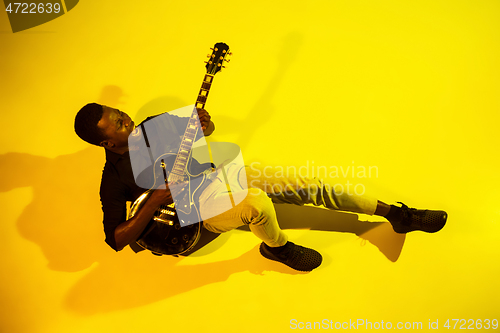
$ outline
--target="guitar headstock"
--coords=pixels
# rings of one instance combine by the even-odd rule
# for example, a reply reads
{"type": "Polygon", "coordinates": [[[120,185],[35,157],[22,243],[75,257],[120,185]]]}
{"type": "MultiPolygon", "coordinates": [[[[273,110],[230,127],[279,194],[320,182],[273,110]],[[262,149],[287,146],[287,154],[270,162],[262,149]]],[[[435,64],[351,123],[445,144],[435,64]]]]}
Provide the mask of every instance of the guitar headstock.
{"type": "Polygon", "coordinates": [[[216,43],[211,50],[213,51],[211,55],[208,55],[209,59],[206,63],[207,74],[211,74],[214,75],[221,70],[224,66],[223,67],[224,62],[229,62],[229,60],[225,58],[230,55],[229,48],[228,44],[222,43],[216,43]]]}

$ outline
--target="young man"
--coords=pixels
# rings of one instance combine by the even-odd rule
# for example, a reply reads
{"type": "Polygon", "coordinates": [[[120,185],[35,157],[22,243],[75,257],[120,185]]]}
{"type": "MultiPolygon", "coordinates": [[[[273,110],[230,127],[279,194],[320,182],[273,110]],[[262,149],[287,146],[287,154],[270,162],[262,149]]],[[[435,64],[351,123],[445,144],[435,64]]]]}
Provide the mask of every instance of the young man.
{"type": "MultiPolygon", "coordinates": [[[[363,196],[335,192],[335,188],[316,178],[308,178],[295,175],[278,176],[267,174],[253,168],[245,167],[245,173],[240,172],[242,167],[234,167],[227,170],[241,183],[248,184],[248,191],[232,193],[239,203],[231,209],[223,211],[217,209],[227,197],[226,185],[219,175],[220,181],[215,181],[203,190],[200,197],[202,216],[210,216],[202,222],[204,227],[213,232],[225,232],[246,224],[254,234],[263,241],[260,247],[261,254],[269,259],[281,262],[296,270],[311,271],[322,263],[322,257],[317,251],[297,245],[289,241],[285,233],[280,229],[277,221],[273,203],[284,203],[321,205],[329,209],[384,216],[398,234],[418,230],[431,233],[439,231],[446,224],[447,214],[443,211],[419,210],[405,206],[390,206],[380,201],[363,196]]],[[[134,130],[135,124],[127,114],[111,107],[91,103],[83,107],[75,117],[75,131],[80,138],[91,144],[104,147],[106,152],[106,162],[102,176],[100,193],[104,217],[103,221],[107,244],[117,251],[136,241],[148,224],[159,205],[171,204],[176,193],[172,194],[168,187],[157,188],[138,213],[128,220],[126,218],[126,201],[133,201],[145,191],[135,183],[129,152],[128,137],[134,130]]],[[[213,133],[215,127],[207,111],[199,109],[198,114],[203,133],[206,137],[213,133]]],[[[187,121],[183,123],[183,118],[173,116],[172,121],[185,128],[187,121]]]]}

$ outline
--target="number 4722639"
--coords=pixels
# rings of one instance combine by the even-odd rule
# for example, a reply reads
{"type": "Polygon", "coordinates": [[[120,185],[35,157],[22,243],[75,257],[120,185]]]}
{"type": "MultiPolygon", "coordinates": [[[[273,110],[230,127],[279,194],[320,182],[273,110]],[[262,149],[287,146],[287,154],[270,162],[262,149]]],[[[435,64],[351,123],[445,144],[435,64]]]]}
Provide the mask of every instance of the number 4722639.
{"type": "Polygon", "coordinates": [[[33,3],[9,3],[5,10],[10,13],[13,13],[11,12],[25,14],[58,13],[61,11],[61,5],[58,3],[37,3],[39,4],[33,3]]]}
{"type": "Polygon", "coordinates": [[[443,326],[447,328],[457,329],[455,328],[462,329],[498,329],[498,320],[496,319],[491,320],[487,319],[482,320],[480,319],[475,320],[471,319],[466,320],[464,319],[451,319],[452,323],[450,325],[450,320],[449,318],[443,326]],[[459,327],[456,326],[459,324],[459,327]]]}

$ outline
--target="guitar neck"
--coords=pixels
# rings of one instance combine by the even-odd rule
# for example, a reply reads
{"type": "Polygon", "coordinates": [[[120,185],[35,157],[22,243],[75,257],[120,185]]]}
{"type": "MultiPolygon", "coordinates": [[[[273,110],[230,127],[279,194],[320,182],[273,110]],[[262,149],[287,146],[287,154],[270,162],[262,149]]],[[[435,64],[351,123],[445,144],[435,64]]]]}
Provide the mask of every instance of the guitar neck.
{"type": "Polygon", "coordinates": [[[196,108],[199,109],[203,109],[206,103],[207,98],[210,90],[214,75],[208,74],[206,74],[203,80],[203,82],[200,90],[198,96],[196,103],[196,108]]]}
{"type": "Polygon", "coordinates": [[[210,90],[214,75],[206,74],[205,76],[196,101],[195,108],[192,113],[182,139],[178,153],[169,177],[169,181],[179,180],[183,178],[189,158],[190,152],[198,131],[199,129],[199,123],[197,111],[199,109],[203,109],[205,105],[210,90]]]}
{"type": "Polygon", "coordinates": [[[185,172],[188,163],[192,147],[198,131],[201,127],[199,122],[197,110],[204,108],[212,83],[214,75],[225,67],[221,64],[230,60],[226,60],[226,56],[231,55],[228,44],[222,43],[216,43],[212,49],[212,55],[208,55],[209,60],[205,62],[207,71],[204,77],[203,82],[196,101],[195,107],[189,121],[180,145],[179,151],[176,158],[172,169],[169,176],[168,181],[183,181],[185,172]]]}

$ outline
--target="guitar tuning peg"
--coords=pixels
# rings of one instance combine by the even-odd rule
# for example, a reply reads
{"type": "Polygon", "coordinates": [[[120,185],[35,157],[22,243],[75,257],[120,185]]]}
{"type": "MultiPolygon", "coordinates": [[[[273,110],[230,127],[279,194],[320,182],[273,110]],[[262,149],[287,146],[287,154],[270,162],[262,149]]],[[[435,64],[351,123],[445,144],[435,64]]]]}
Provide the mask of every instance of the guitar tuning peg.
{"type": "Polygon", "coordinates": [[[206,63],[208,63],[208,61],[203,62],[206,63]]]}
{"type": "Polygon", "coordinates": [[[232,55],[232,52],[230,52],[226,54],[231,55],[232,55]]]}
{"type": "Polygon", "coordinates": [[[211,48],[209,49],[213,51],[215,49],[211,48]]]}
{"type": "Polygon", "coordinates": [[[230,62],[230,59],[225,59],[222,61],[229,62],[230,62]]]}
{"type": "Polygon", "coordinates": [[[211,55],[209,54],[207,54],[207,58],[210,58],[211,55]]]}
{"type": "Polygon", "coordinates": [[[222,68],[227,68],[224,66],[222,66],[222,68]]]}

